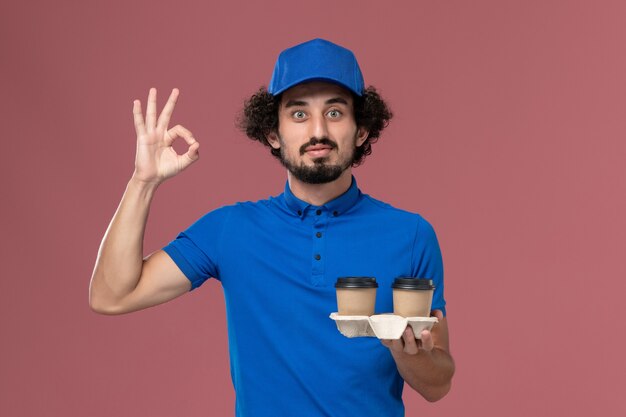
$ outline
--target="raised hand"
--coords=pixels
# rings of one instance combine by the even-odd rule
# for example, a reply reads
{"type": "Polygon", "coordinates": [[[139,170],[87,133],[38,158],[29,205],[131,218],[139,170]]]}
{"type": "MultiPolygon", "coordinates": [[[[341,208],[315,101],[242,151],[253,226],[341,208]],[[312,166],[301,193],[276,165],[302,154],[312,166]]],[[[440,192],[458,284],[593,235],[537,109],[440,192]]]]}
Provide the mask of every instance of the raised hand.
{"type": "Polygon", "coordinates": [[[134,173],[133,178],[145,182],[159,184],[167,179],[176,175],[193,163],[199,158],[198,150],[200,145],[189,130],[180,125],[167,129],[180,91],[174,88],[162,112],[157,119],[157,92],[155,88],[151,88],[149,92],[145,122],[143,117],[140,100],[135,100],[133,104],[134,123],[137,135],[137,147],[134,173]],[[172,146],[174,140],[179,137],[183,138],[189,146],[187,152],[182,155],[178,155],[172,146]]]}

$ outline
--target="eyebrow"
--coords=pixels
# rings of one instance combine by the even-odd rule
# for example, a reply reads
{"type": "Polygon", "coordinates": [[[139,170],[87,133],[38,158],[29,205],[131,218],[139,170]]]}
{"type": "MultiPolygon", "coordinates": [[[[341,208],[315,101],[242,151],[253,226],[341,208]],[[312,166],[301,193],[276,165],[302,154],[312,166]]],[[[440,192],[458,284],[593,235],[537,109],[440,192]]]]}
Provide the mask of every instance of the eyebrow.
{"type": "MultiPolygon", "coordinates": [[[[308,102],[300,100],[289,100],[284,107],[287,108],[297,106],[307,106],[308,102]]],[[[326,101],[325,104],[329,104],[340,103],[347,105],[348,105],[348,101],[341,97],[335,97],[326,101]]]]}

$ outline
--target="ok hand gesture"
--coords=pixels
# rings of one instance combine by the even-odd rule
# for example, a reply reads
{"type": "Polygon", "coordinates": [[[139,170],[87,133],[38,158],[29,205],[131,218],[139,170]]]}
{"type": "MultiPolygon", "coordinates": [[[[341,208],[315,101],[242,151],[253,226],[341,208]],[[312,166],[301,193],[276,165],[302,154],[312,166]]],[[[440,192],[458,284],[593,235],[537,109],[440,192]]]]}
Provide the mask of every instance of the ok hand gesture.
{"type": "Polygon", "coordinates": [[[140,100],[135,100],[133,104],[134,123],[137,135],[137,147],[135,165],[133,176],[137,180],[150,183],[159,184],[171,177],[175,176],[199,158],[198,150],[200,145],[194,138],[191,132],[182,126],[177,125],[168,130],[168,126],[180,90],[174,88],[162,112],[157,119],[157,92],[155,88],[151,88],[149,92],[145,122],[142,113],[140,100]],[[187,152],[182,155],[178,155],[171,145],[177,137],[182,137],[189,146],[187,152]]]}

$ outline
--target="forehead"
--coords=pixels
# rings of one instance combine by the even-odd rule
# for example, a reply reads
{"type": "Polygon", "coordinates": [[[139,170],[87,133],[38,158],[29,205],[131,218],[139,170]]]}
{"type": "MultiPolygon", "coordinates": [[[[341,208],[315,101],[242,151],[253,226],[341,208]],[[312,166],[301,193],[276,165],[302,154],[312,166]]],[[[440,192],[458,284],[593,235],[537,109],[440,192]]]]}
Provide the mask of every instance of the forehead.
{"type": "Polygon", "coordinates": [[[313,81],[296,85],[283,92],[281,101],[281,105],[283,105],[290,100],[309,101],[317,99],[327,99],[337,97],[344,98],[349,104],[352,103],[352,94],[346,89],[336,84],[322,81],[313,81]]]}

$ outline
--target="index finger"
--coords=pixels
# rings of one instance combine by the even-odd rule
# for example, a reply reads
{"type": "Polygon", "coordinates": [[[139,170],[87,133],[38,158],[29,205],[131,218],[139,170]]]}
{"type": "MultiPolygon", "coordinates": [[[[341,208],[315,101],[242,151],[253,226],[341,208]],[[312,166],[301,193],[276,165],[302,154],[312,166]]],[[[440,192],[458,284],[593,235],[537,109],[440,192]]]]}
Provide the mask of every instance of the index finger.
{"type": "Polygon", "coordinates": [[[170,121],[170,119],[172,114],[180,91],[176,88],[174,88],[171,93],[167,102],[157,121],[157,129],[161,128],[166,131],[170,121]]]}

